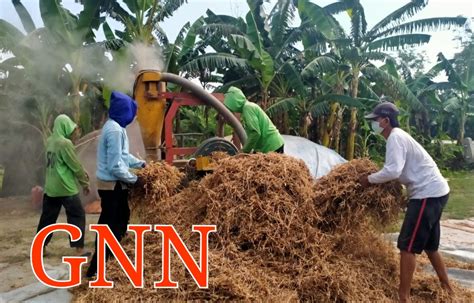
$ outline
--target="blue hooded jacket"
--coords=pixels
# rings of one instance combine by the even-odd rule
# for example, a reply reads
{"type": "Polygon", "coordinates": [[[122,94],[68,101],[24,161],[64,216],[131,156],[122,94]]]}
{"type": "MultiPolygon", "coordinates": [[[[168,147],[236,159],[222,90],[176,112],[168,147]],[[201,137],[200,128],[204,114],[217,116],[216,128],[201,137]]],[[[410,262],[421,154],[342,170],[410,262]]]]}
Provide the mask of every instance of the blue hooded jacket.
{"type": "Polygon", "coordinates": [[[97,155],[97,169],[96,174],[98,179],[104,181],[121,181],[125,183],[135,183],[137,179],[136,175],[130,172],[130,168],[141,168],[145,162],[136,158],[129,153],[129,143],[125,127],[133,121],[137,111],[137,104],[132,98],[125,94],[115,91],[112,92],[109,111],[109,118],[103,126],[99,140],[97,155]]]}

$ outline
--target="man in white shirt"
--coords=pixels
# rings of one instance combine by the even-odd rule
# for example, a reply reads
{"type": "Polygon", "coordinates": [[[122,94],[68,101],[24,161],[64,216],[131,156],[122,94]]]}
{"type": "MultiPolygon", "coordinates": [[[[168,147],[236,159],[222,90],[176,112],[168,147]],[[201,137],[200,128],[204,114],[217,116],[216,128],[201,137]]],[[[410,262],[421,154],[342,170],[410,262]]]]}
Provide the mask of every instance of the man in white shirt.
{"type": "Polygon", "coordinates": [[[372,128],[375,133],[382,134],[387,141],[385,163],[381,170],[368,176],[360,176],[360,184],[365,187],[375,184],[385,183],[397,179],[406,186],[409,194],[409,201],[404,221],[400,233],[397,246],[400,250],[400,281],[399,292],[400,302],[409,302],[410,287],[416,264],[416,254],[420,254],[424,250],[428,256],[437,274],[443,288],[452,294],[452,289],[449,282],[445,265],[438,251],[440,236],[440,220],[443,209],[447,202],[450,190],[447,182],[441,174],[436,164],[426,150],[407,133],[400,128],[397,117],[399,112],[395,104],[384,102],[375,107],[372,113],[364,117],[372,121],[372,128]]]}

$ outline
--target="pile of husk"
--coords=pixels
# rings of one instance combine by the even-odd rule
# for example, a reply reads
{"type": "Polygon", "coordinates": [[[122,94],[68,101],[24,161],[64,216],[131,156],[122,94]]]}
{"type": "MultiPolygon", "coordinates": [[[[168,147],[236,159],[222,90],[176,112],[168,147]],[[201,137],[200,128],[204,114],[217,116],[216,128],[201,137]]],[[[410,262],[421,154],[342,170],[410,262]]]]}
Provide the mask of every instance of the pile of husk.
{"type": "Polygon", "coordinates": [[[397,182],[393,182],[376,185],[372,185],[364,189],[359,186],[359,177],[377,171],[378,167],[374,163],[367,159],[362,159],[349,162],[332,170],[330,174],[321,178],[314,184],[315,203],[324,221],[320,228],[331,231],[335,229],[342,230],[354,229],[355,226],[370,218],[375,226],[386,226],[393,222],[397,217],[405,203],[402,197],[401,185],[397,182]]]}
{"type": "Polygon", "coordinates": [[[184,176],[177,168],[161,162],[151,162],[143,169],[135,171],[138,177],[142,178],[144,185],[141,187],[136,187],[132,190],[129,204],[131,209],[134,214],[140,217],[144,216],[143,212],[145,211],[158,209],[160,206],[160,202],[170,197],[178,192],[184,176]]]}
{"type": "MultiPolygon", "coordinates": [[[[190,231],[193,224],[217,224],[217,232],[210,235],[209,244],[209,289],[199,289],[176,255],[172,257],[172,279],[179,282],[179,289],[153,289],[153,283],[161,280],[161,239],[159,233],[150,233],[145,236],[145,288],[136,290],[113,258],[107,264],[107,278],[114,281],[114,289],[90,289],[83,285],[75,290],[75,301],[85,302],[136,301],[150,302],[163,301],[258,301],[273,302],[304,301],[321,302],[388,301],[397,300],[398,276],[398,258],[393,246],[381,238],[381,229],[395,221],[404,202],[400,184],[394,182],[365,189],[358,184],[358,177],[376,171],[377,167],[367,159],[355,160],[338,167],[315,183],[303,162],[284,155],[274,154],[256,154],[217,159],[217,167],[214,172],[178,192],[180,173],[171,168],[165,171],[173,176],[165,178],[163,170],[157,168],[155,177],[149,176],[150,188],[166,188],[165,194],[156,195],[144,190],[133,192],[134,210],[140,213],[140,223],[153,224],[173,224],[195,258],[199,261],[199,235],[190,231]],[[168,180],[175,180],[174,185],[164,184],[168,180]]],[[[449,301],[448,295],[442,291],[435,279],[417,271],[413,284],[413,301],[449,301]]],[[[128,254],[133,256],[134,240],[128,236],[123,244],[128,254]]],[[[457,294],[472,299],[472,294],[456,287],[457,294]]],[[[149,166],[148,173],[155,171],[149,166]]]]}

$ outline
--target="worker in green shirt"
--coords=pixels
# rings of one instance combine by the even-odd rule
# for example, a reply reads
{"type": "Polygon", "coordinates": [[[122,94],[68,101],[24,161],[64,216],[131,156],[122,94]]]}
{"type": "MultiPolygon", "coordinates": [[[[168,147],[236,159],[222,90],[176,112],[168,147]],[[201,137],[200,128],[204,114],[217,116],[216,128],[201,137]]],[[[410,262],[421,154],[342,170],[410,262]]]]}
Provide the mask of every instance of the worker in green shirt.
{"type": "Polygon", "coordinates": [[[284,147],[284,141],[278,130],[264,111],[255,103],[248,101],[242,91],[235,87],[230,87],[225,95],[224,104],[232,113],[241,113],[241,121],[247,135],[247,141],[241,151],[245,153],[258,152],[265,153],[272,152],[283,153],[284,147]]]}
{"type": "MultiPolygon", "coordinates": [[[[77,183],[79,183],[83,190],[86,196],[89,192],[89,179],[87,174],[78,159],[76,153],[75,148],[71,140],[78,136],[79,129],[75,123],[66,115],[62,114],[57,117],[54,122],[53,133],[47,140],[46,149],[46,176],[42,212],[37,231],[49,225],[56,223],[58,217],[62,206],[66,209],[67,222],[80,228],[82,232],[82,236],[78,241],[70,242],[70,246],[76,249],[77,255],[87,255],[84,250],[85,212],[79,197],[79,189],[77,183]]],[[[45,246],[50,242],[52,235],[50,233],[45,242],[45,246]]]]}

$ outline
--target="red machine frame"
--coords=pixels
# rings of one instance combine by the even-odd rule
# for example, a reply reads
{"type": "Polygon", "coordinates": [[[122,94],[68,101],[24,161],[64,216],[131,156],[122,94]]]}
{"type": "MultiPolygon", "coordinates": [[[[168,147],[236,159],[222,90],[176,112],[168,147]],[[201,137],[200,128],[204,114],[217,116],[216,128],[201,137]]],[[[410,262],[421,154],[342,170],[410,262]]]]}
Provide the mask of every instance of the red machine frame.
{"type": "MultiPolygon", "coordinates": [[[[193,154],[196,151],[197,147],[173,147],[173,122],[181,106],[199,106],[201,105],[206,106],[207,104],[203,102],[198,98],[192,94],[188,93],[177,93],[165,92],[159,94],[158,98],[163,98],[170,102],[170,105],[166,112],[164,123],[164,132],[165,154],[166,156],[165,161],[173,165],[175,156],[184,156],[193,154]]],[[[213,94],[221,103],[224,99],[224,94],[218,93],[213,94]]]]}

